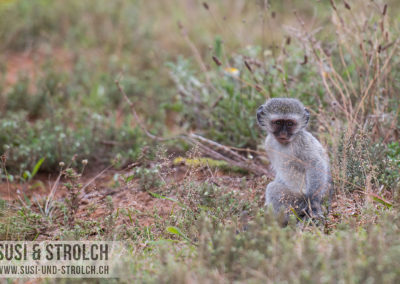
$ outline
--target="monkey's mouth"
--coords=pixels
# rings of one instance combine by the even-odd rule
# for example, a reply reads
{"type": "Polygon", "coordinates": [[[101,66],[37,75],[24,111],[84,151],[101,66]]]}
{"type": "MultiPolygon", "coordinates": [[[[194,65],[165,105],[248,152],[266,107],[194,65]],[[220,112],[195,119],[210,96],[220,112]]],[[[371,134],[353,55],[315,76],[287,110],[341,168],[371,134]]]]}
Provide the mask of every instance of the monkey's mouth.
{"type": "Polygon", "coordinates": [[[279,143],[284,144],[288,144],[290,142],[290,138],[286,137],[278,137],[277,139],[279,143]]]}

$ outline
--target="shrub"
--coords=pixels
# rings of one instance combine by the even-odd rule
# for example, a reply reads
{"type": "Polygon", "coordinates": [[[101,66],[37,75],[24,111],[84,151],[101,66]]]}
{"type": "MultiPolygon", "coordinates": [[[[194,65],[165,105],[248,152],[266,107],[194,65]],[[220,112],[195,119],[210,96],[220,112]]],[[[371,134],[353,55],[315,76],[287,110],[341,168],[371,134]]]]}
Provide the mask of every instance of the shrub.
{"type": "Polygon", "coordinates": [[[82,122],[73,128],[69,126],[70,122],[62,111],[57,111],[52,119],[49,118],[31,123],[26,120],[26,115],[22,112],[13,114],[1,120],[0,125],[0,145],[2,145],[2,151],[7,152],[7,161],[6,165],[10,168],[12,172],[22,174],[23,170],[31,170],[37,161],[44,157],[45,161],[40,169],[44,171],[53,171],[57,169],[59,161],[69,161],[76,153],[78,156],[78,160],[87,159],[94,161],[97,165],[108,164],[119,152],[123,158],[122,164],[136,158],[146,141],[141,132],[138,128],[131,128],[129,123],[127,122],[119,128],[115,128],[113,119],[105,117],[95,113],[86,113],[87,117],[82,113],[82,122]]]}

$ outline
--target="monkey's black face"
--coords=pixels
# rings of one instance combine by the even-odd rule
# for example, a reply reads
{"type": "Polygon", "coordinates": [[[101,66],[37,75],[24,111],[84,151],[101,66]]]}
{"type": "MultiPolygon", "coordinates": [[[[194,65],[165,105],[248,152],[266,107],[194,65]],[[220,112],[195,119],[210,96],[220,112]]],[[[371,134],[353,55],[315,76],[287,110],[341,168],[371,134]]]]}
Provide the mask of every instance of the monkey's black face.
{"type": "MultiPolygon", "coordinates": [[[[265,105],[260,106],[257,110],[257,121],[261,128],[262,128],[274,136],[277,141],[283,145],[289,144],[300,130],[305,127],[307,121],[303,118],[302,120],[302,115],[306,114],[305,110],[302,110],[301,113],[298,113],[298,109],[292,112],[288,111],[289,107],[284,104],[280,104],[278,110],[274,109],[275,108],[270,109],[265,105]]],[[[304,118],[308,120],[308,116],[304,118]]]]}
{"type": "Polygon", "coordinates": [[[277,120],[272,120],[271,122],[271,126],[272,132],[275,137],[279,143],[283,144],[287,144],[290,143],[293,136],[297,127],[297,123],[293,120],[287,119],[279,119],[277,120]]]}

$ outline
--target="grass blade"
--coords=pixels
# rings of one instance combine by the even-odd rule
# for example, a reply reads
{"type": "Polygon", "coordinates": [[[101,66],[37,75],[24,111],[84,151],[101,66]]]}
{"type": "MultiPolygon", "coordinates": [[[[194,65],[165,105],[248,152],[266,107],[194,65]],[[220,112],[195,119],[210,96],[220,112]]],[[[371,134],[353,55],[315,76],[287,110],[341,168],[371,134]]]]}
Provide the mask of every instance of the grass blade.
{"type": "Polygon", "coordinates": [[[180,229],[174,226],[170,226],[166,228],[166,231],[170,233],[181,237],[187,241],[191,243],[193,242],[184,234],[180,231],[180,229]]]}
{"type": "Polygon", "coordinates": [[[36,175],[45,159],[45,157],[44,157],[40,159],[35,165],[29,178],[29,180],[33,179],[35,175],[36,175]]]}

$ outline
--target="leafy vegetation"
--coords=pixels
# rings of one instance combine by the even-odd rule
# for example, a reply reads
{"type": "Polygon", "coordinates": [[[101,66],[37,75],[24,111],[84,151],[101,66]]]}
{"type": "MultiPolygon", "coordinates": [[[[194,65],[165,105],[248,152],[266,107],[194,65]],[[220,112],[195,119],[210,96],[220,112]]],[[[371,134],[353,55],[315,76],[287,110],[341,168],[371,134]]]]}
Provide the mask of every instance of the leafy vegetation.
{"type": "Polygon", "coordinates": [[[0,1],[0,155],[0,240],[124,240],[135,253],[126,256],[121,282],[160,283],[235,282],[266,283],[398,283],[400,279],[399,223],[400,157],[399,130],[400,124],[399,103],[400,99],[399,10],[395,1],[328,1],[295,3],[291,1],[229,1],[201,2],[182,0],[156,2],[129,0],[87,2],[75,0],[0,1]],[[331,211],[324,224],[317,225],[308,221],[297,221],[294,215],[286,228],[281,228],[264,206],[264,190],[270,179],[204,153],[204,147],[184,138],[191,132],[201,135],[250,162],[267,167],[262,145],[265,134],[258,129],[254,115],[257,107],[270,97],[298,97],[311,111],[310,131],[328,148],[335,188],[331,211]]]}

